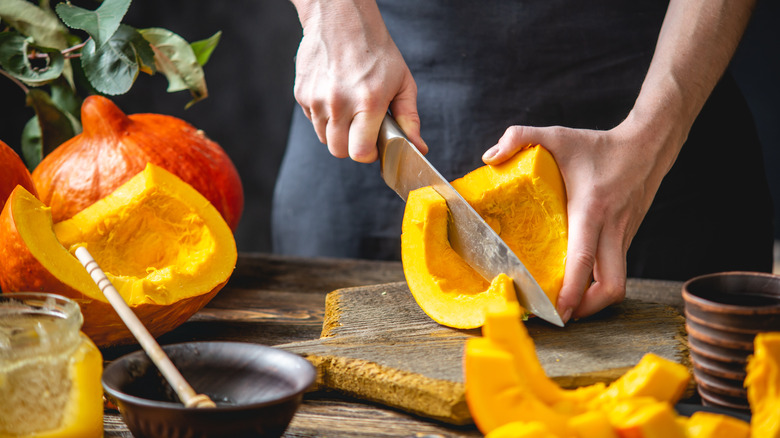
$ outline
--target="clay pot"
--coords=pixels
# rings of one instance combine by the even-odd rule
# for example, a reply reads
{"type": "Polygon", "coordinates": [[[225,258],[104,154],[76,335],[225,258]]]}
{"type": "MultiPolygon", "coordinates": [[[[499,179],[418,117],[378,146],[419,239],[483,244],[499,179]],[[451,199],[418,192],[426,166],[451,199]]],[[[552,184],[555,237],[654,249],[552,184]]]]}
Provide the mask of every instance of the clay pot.
{"type": "Polygon", "coordinates": [[[687,281],[683,286],[682,293],[685,304],[686,326],[694,376],[703,404],[743,411],[749,411],[746,391],[743,384],[746,373],[745,368],[748,358],[753,352],[753,341],[757,332],[780,331],[780,276],[765,273],[749,272],[725,272],[700,276],[687,281]]]}

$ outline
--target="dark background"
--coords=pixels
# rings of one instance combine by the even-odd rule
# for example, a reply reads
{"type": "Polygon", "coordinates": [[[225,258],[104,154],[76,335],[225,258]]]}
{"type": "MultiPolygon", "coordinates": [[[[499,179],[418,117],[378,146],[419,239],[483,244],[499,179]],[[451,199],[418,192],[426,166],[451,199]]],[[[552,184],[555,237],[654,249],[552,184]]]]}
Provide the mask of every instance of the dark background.
{"type": "MultiPolygon", "coordinates": [[[[286,142],[291,113],[299,110],[293,99],[294,57],[302,33],[295,10],[289,0],[233,0],[226,2],[195,0],[167,0],[162,2],[140,1],[133,2],[124,22],[137,28],[162,27],[177,33],[189,41],[204,39],[221,29],[222,39],[205,68],[210,97],[186,110],[183,106],[191,99],[187,92],[166,93],[167,82],[162,75],[148,76],[143,73],[128,94],[111,98],[128,114],[143,112],[169,114],[183,119],[206,132],[209,137],[220,144],[233,160],[241,176],[245,193],[245,210],[236,235],[239,250],[245,252],[270,252],[270,204],[274,183],[286,142]]],[[[765,151],[765,161],[775,203],[775,237],[780,240],[780,30],[776,23],[780,17],[780,1],[761,0],[732,64],[732,70],[751,106],[765,151]]],[[[7,79],[0,76],[0,139],[18,150],[21,129],[34,112],[24,105],[24,94],[7,79]]]]}

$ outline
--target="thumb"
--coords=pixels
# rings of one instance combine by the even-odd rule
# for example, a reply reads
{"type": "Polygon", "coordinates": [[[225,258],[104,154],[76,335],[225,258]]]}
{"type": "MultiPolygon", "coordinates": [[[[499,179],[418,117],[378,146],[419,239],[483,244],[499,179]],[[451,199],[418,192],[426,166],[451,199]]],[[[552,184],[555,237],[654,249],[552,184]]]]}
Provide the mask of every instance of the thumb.
{"type": "Polygon", "coordinates": [[[485,164],[496,165],[506,161],[519,151],[536,144],[544,144],[545,130],[541,128],[525,126],[510,126],[505,132],[495,145],[488,149],[484,154],[482,158],[485,164]]]}

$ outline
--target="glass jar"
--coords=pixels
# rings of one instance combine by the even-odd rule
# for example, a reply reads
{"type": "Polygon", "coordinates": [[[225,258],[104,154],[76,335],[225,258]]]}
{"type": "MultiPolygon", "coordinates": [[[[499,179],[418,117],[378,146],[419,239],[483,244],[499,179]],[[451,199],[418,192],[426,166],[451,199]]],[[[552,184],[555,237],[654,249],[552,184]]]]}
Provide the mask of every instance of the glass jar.
{"type": "Polygon", "coordinates": [[[102,356],[90,339],[80,331],[83,319],[77,303],[59,295],[40,293],[10,293],[0,295],[0,437],[21,437],[33,435],[37,437],[101,437],[103,433],[103,406],[101,382],[102,356]]]}

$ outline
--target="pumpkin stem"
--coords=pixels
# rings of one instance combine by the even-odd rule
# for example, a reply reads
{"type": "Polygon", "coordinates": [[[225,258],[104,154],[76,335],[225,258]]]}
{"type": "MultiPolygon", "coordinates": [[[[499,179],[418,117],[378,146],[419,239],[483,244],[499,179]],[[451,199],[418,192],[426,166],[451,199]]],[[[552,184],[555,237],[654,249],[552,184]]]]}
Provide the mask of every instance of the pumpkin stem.
{"type": "Polygon", "coordinates": [[[114,137],[126,129],[126,127],[131,121],[122,110],[109,99],[98,95],[91,95],[86,98],[83,103],[81,113],[81,120],[83,127],[83,134],[88,137],[114,137]]]}

